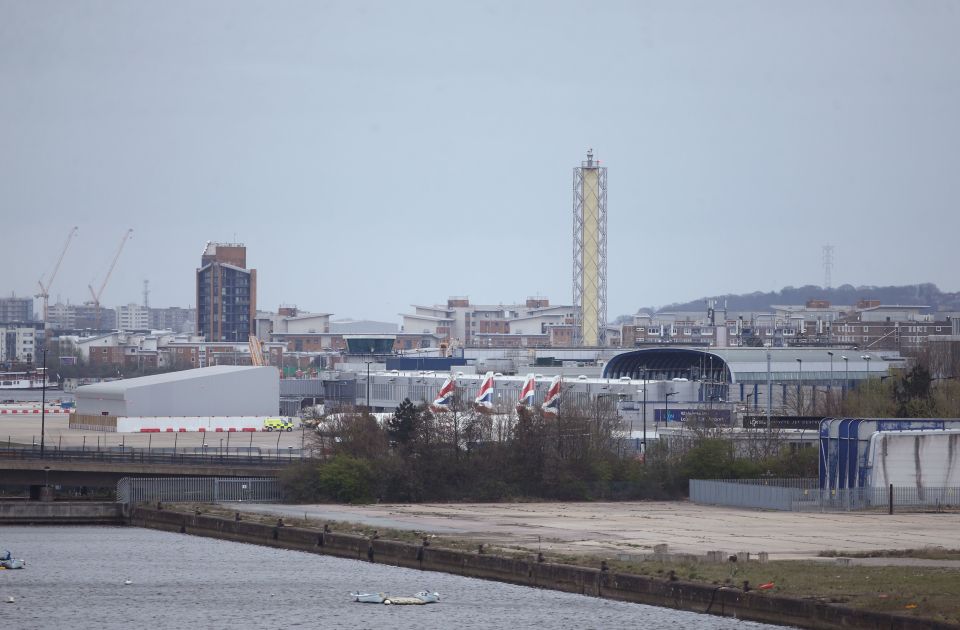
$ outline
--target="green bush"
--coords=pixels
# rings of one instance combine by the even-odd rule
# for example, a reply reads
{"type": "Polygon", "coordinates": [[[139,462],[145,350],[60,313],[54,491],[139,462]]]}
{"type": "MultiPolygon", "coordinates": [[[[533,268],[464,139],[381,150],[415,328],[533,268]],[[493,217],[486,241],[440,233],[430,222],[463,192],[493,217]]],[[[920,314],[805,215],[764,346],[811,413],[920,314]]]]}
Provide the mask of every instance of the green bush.
{"type": "Polygon", "coordinates": [[[320,466],[310,463],[303,463],[289,466],[280,471],[278,478],[286,501],[294,503],[304,503],[317,502],[322,498],[318,482],[320,466]]]}
{"type": "Polygon", "coordinates": [[[372,502],[376,494],[376,476],[372,467],[368,461],[344,455],[338,455],[318,469],[316,482],[319,494],[322,498],[333,502],[344,503],[357,503],[372,502]]]}

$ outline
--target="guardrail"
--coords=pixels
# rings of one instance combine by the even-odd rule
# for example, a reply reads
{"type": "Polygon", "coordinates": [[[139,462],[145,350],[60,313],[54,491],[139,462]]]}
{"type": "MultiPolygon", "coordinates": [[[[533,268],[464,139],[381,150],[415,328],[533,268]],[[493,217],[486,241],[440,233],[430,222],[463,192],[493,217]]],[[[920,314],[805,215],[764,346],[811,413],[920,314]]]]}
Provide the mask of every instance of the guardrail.
{"type": "Polygon", "coordinates": [[[182,465],[235,466],[242,465],[272,467],[287,465],[307,459],[309,453],[296,449],[255,449],[253,453],[242,447],[235,449],[188,449],[179,450],[167,449],[116,448],[112,449],[90,450],[47,448],[41,455],[39,448],[0,448],[0,460],[69,461],[84,462],[156,464],[182,465]]]}

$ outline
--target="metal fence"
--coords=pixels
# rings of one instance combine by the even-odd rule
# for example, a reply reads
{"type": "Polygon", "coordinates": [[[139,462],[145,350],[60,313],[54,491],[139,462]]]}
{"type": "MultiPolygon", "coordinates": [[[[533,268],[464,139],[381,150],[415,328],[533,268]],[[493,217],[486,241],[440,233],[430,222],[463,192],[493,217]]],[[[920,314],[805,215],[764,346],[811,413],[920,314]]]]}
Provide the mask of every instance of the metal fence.
{"type": "Polygon", "coordinates": [[[824,512],[847,511],[960,511],[960,488],[927,488],[907,487],[820,489],[818,479],[750,479],[746,480],[689,480],[690,500],[697,504],[767,509],[786,511],[820,511],[824,512]]]}
{"type": "Polygon", "coordinates": [[[201,477],[141,478],[124,477],[117,484],[117,502],[128,504],[142,502],[190,502],[203,503],[236,502],[272,503],[281,502],[283,498],[281,486],[275,478],[223,478],[201,477]]]}
{"type": "MultiPolygon", "coordinates": [[[[199,465],[248,465],[270,467],[285,466],[314,455],[309,447],[304,449],[289,447],[285,449],[255,447],[239,447],[219,448],[215,446],[163,447],[144,448],[122,445],[96,448],[72,447],[61,448],[57,445],[49,445],[43,452],[42,459],[69,461],[125,462],[151,464],[199,465]]],[[[23,447],[7,447],[6,443],[0,442],[0,459],[41,460],[41,452],[38,445],[23,447]]]]}

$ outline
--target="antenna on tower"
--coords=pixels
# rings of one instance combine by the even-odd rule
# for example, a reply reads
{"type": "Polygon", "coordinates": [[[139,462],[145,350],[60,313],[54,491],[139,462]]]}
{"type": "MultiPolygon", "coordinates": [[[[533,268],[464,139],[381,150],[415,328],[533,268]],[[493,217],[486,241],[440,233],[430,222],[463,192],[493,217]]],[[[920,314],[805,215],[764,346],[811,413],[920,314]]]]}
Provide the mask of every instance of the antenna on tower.
{"type": "Polygon", "coordinates": [[[149,308],[149,280],[144,278],[143,283],[143,305],[145,308],[149,308]]]}
{"type": "Polygon", "coordinates": [[[834,246],[827,244],[822,247],[823,269],[824,267],[824,288],[828,289],[832,288],[831,274],[833,265],[833,258],[834,246]]]}

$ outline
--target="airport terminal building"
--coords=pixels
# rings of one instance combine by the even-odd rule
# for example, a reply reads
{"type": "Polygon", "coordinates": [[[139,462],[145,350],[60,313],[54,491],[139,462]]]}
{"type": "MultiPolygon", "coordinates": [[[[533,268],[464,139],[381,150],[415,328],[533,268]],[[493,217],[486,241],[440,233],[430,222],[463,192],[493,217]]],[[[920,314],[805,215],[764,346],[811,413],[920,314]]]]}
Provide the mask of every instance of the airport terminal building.
{"type": "MultiPolygon", "coordinates": [[[[736,423],[736,414],[766,412],[768,404],[773,414],[802,415],[826,395],[842,396],[858,382],[871,378],[885,378],[891,369],[905,366],[905,360],[896,353],[869,353],[822,348],[653,348],[619,351],[537,349],[521,353],[464,348],[460,361],[423,358],[415,371],[395,358],[360,357],[337,366],[341,369],[322,373],[311,390],[310,401],[325,400],[329,406],[350,405],[368,406],[375,411],[390,412],[406,398],[416,403],[432,402],[446,378],[453,373],[460,398],[469,401],[476,395],[484,371],[495,371],[493,405],[506,413],[516,405],[526,374],[537,374],[535,404],[540,404],[553,375],[562,374],[564,396],[580,405],[603,397],[615,400],[625,408],[668,421],[680,420],[686,411],[712,409],[723,423],[736,423]]],[[[286,397],[295,412],[296,392],[286,397]]],[[[307,391],[306,383],[299,383],[300,390],[307,391]]]]}

